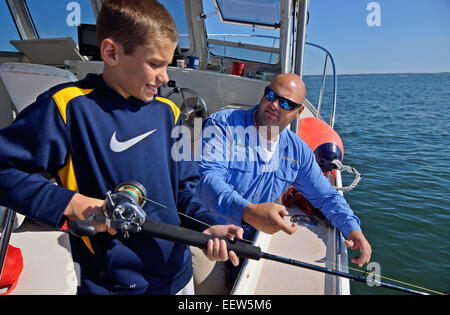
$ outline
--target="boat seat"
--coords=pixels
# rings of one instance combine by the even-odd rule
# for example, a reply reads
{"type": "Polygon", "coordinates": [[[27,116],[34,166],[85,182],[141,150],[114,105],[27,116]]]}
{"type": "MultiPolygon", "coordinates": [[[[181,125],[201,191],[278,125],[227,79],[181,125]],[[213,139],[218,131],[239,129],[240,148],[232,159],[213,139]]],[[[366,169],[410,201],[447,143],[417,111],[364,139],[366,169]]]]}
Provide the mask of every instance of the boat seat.
{"type": "Polygon", "coordinates": [[[25,108],[34,102],[39,95],[52,87],[62,83],[77,81],[77,77],[69,71],[49,66],[33,64],[17,63],[4,63],[0,65],[0,76],[11,99],[17,113],[19,113],[25,108]]]}

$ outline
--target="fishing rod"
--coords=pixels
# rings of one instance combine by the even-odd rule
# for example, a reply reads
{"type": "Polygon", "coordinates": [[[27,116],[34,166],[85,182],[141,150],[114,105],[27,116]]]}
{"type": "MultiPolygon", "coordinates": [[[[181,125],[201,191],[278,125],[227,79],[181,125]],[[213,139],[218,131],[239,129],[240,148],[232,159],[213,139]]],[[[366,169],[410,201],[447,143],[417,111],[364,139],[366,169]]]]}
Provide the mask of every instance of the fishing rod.
{"type": "MultiPolygon", "coordinates": [[[[85,220],[75,220],[69,221],[68,226],[69,232],[77,236],[92,236],[96,234],[96,228],[91,224],[94,222],[102,223],[113,229],[123,232],[125,237],[129,237],[129,232],[141,233],[145,233],[157,238],[200,248],[206,250],[208,241],[219,237],[209,235],[182,227],[156,221],[145,219],[145,213],[142,207],[146,199],[146,195],[145,188],[137,182],[128,182],[118,186],[113,193],[108,192],[103,208],[104,216],[92,214],[85,220]]],[[[218,238],[224,240],[227,245],[227,249],[235,252],[237,256],[258,261],[262,259],[270,260],[332,275],[347,278],[355,281],[369,283],[369,281],[375,285],[412,294],[421,295],[428,295],[427,293],[411,289],[374,280],[369,280],[364,276],[359,276],[307,263],[300,261],[263,252],[260,247],[236,241],[232,241],[226,238],[218,238]]]]}

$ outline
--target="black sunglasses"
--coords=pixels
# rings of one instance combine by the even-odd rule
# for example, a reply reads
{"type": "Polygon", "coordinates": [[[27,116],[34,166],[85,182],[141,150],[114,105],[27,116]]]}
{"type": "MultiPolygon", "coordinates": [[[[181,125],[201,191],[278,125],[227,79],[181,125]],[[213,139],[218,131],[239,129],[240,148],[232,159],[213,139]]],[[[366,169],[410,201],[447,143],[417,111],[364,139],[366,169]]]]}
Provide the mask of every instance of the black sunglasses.
{"type": "Polygon", "coordinates": [[[271,102],[275,102],[278,98],[280,107],[286,110],[292,110],[298,107],[300,107],[304,104],[299,104],[288,99],[280,96],[276,94],[273,90],[266,86],[264,95],[267,100],[271,102]]]}

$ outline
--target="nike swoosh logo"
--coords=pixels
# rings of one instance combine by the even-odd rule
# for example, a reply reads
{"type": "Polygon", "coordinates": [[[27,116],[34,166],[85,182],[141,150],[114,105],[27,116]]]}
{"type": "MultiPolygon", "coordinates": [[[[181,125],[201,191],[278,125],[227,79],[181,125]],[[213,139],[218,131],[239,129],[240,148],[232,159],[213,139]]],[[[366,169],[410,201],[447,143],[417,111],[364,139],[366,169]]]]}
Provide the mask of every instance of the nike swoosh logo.
{"type": "Polygon", "coordinates": [[[119,142],[116,137],[117,132],[114,133],[111,139],[110,146],[110,147],[113,152],[120,153],[125,151],[132,147],[146,138],[158,130],[156,129],[154,130],[149,132],[129,140],[124,142],[119,142]]]}

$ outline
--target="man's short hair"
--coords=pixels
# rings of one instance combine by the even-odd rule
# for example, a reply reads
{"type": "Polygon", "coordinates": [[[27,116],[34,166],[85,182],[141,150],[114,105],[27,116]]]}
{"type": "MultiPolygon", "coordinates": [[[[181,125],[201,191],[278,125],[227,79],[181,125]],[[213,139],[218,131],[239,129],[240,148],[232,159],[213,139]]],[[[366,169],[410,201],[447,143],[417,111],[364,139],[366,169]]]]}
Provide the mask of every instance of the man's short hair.
{"type": "Polygon", "coordinates": [[[111,38],[123,46],[125,54],[132,55],[136,47],[149,45],[153,42],[168,39],[174,42],[178,42],[178,34],[175,23],[172,17],[165,7],[156,0],[104,0],[97,21],[97,32],[98,42],[101,44],[104,39],[111,38]]]}

